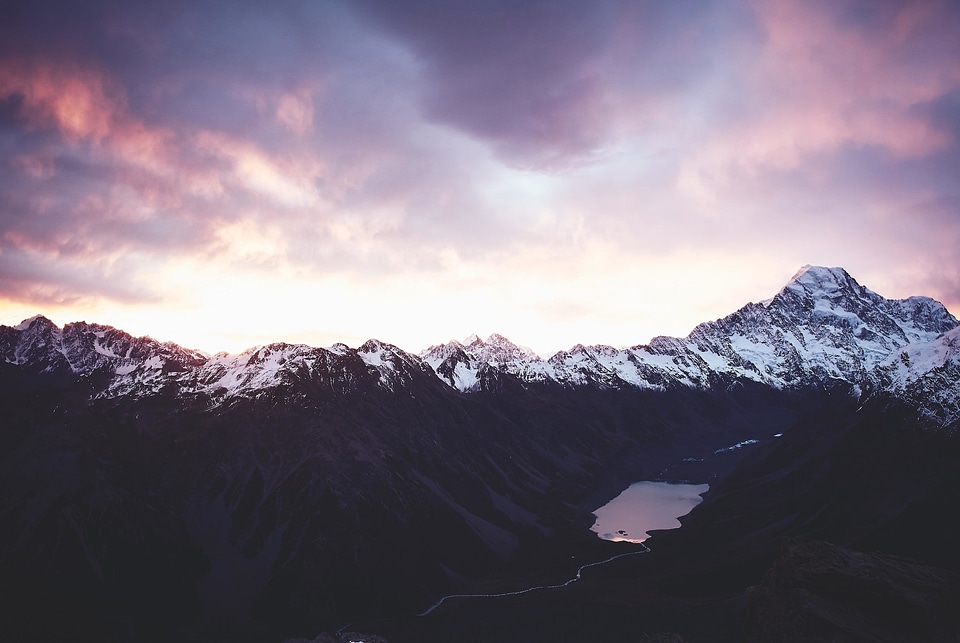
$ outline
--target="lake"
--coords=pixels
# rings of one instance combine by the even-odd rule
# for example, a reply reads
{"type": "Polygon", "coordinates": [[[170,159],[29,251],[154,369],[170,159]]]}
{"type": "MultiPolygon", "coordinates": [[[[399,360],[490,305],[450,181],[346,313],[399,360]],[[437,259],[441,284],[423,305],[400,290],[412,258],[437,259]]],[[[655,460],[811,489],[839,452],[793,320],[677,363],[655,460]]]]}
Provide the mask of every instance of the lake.
{"type": "Polygon", "coordinates": [[[648,536],[649,530],[672,529],[681,526],[677,518],[686,515],[703,499],[699,496],[710,488],[706,483],[697,485],[644,481],[632,484],[617,497],[593,512],[596,517],[595,525],[591,528],[602,539],[614,541],[643,542],[648,536]]]}

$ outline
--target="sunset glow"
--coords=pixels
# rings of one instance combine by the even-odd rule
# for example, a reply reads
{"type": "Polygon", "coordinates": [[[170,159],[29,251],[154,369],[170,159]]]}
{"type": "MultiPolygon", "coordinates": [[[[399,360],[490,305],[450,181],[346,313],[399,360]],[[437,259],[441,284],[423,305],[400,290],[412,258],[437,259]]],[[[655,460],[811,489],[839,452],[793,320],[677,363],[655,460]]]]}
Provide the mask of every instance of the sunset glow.
{"type": "Polygon", "coordinates": [[[271,341],[358,345],[373,336],[414,352],[435,343],[498,332],[545,355],[577,344],[637,345],[657,335],[685,335],[697,324],[773,295],[803,263],[845,267],[857,280],[889,298],[930,295],[960,314],[960,8],[947,1],[855,2],[562,2],[328,1],[260,5],[13,1],[0,12],[0,322],[10,326],[40,312],[59,324],[86,319],[210,352],[240,350],[271,341]]]}

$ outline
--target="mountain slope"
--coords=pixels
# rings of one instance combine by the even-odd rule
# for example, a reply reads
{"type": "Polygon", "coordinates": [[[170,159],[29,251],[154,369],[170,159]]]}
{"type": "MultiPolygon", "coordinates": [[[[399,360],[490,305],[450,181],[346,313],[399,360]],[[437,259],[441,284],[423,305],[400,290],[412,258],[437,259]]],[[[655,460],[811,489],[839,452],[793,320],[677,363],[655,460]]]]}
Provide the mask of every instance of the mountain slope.
{"type": "Polygon", "coordinates": [[[886,359],[878,370],[884,387],[909,402],[921,412],[930,427],[937,428],[956,424],[960,418],[960,333],[959,328],[954,328],[932,341],[909,344],[886,359]]]}
{"type": "MultiPolygon", "coordinates": [[[[48,640],[77,634],[103,640],[270,640],[335,630],[348,621],[415,613],[443,594],[492,585],[513,588],[528,574],[554,580],[570,570],[572,556],[606,557],[616,545],[594,539],[590,512],[631,482],[675,472],[704,481],[722,479],[749,450],[712,458],[730,445],[757,438],[773,442],[791,457],[763,461],[731,477],[725,493],[736,499],[738,478],[753,490],[769,475],[785,475],[791,466],[808,468],[818,494],[835,480],[816,476],[836,442],[844,445],[843,468],[859,462],[848,454],[902,452],[922,442],[902,426],[875,433],[855,415],[860,407],[873,409],[882,392],[895,397],[899,416],[920,415],[931,436],[922,445],[951,439],[958,394],[957,322],[940,304],[925,298],[889,301],[860,286],[840,269],[806,268],[772,299],[699,326],[686,338],[657,338],[648,345],[625,349],[578,346],[545,360],[499,335],[432,347],[421,357],[373,339],[354,349],[341,344],[325,348],[276,343],[235,354],[210,356],[96,324],[74,323],[60,328],[41,316],[0,330],[0,487],[0,591],[13,598],[2,615],[19,640],[48,640]],[[843,435],[876,440],[865,452],[843,435]],[[782,444],[769,436],[795,430],[782,444]],[[835,417],[823,429],[814,418],[835,417]]],[[[902,537],[906,518],[877,522],[858,539],[902,537]]],[[[758,516],[721,513],[715,524],[755,525],[758,516]]],[[[765,507],[775,496],[751,496],[747,506],[765,507]]],[[[806,504],[811,496],[801,484],[787,487],[806,504]]],[[[859,468],[874,475],[889,462],[859,468]]],[[[720,533],[717,545],[740,539],[720,533]]],[[[707,514],[724,501],[704,502],[707,514]]],[[[856,515],[846,504],[836,515],[856,515]]]]}

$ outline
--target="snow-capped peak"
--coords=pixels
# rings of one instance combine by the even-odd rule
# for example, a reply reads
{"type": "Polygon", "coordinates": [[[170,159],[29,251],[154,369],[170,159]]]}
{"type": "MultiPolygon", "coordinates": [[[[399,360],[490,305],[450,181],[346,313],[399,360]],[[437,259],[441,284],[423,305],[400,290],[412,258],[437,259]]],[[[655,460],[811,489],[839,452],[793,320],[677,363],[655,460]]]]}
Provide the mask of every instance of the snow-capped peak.
{"type": "Polygon", "coordinates": [[[26,331],[36,322],[52,327],[55,326],[51,320],[42,315],[38,314],[22,321],[21,323],[14,327],[14,330],[21,331],[26,331]]]}
{"type": "Polygon", "coordinates": [[[357,351],[363,361],[369,365],[377,367],[387,365],[388,367],[392,366],[392,359],[395,355],[396,347],[384,343],[375,339],[370,339],[360,346],[357,351]]]}
{"type": "Polygon", "coordinates": [[[348,354],[351,350],[349,346],[341,342],[337,342],[326,349],[332,353],[341,356],[348,354]]]}
{"type": "Polygon", "coordinates": [[[526,362],[533,361],[542,361],[540,357],[531,349],[515,344],[505,337],[497,333],[492,333],[487,340],[477,345],[467,346],[477,353],[477,357],[491,364],[502,364],[520,361],[526,362]]]}
{"type": "Polygon", "coordinates": [[[810,264],[805,264],[799,268],[795,274],[790,279],[788,283],[809,280],[821,281],[825,279],[833,279],[849,277],[848,273],[841,267],[835,267],[817,266],[810,264]]]}
{"type": "Polygon", "coordinates": [[[549,365],[530,349],[515,344],[501,334],[493,333],[484,341],[476,335],[471,335],[462,342],[453,341],[440,345],[432,346],[421,353],[420,357],[431,366],[440,378],[456,389],[463,391],[477,390],[480,385],[480,373],[485,368],[492,368],[529,380],[542,380],[547,378],[546,371],[550,370],[549,365]]]}
{"type": "Polygon", "coordinates": [[[853,293],[859,294],[867,290],[861,286],[842,268],[804,265],[790,280],[783,290],[803,291],[815,298],[834,298],[853,293]]]}

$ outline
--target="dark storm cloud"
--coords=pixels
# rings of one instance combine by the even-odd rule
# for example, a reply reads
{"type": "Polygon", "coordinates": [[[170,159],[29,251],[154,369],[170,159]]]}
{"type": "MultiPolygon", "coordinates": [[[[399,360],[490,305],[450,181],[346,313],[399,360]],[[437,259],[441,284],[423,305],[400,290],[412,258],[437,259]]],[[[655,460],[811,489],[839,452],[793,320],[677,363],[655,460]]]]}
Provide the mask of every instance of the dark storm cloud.
{"type": "Polygon", "coordinates": [[[375,24],[415,52],[424,68],[425,81],[420,98],[428,117],[451,125],[493,145],[506,161],[534,168],[561,167],[591,158],[617,136],[618,111],[627,107],[640,112],[657,94],[682,88],[699,75],[713,56],[724,55],[732,34],[716,27],[732,23],[718,16],[711,2],[658,3],[609,0],[598,2],[514,2],[507,0],[461,3],[426,0],[401,3],[372,0],[359,3],[375,24]]]}

